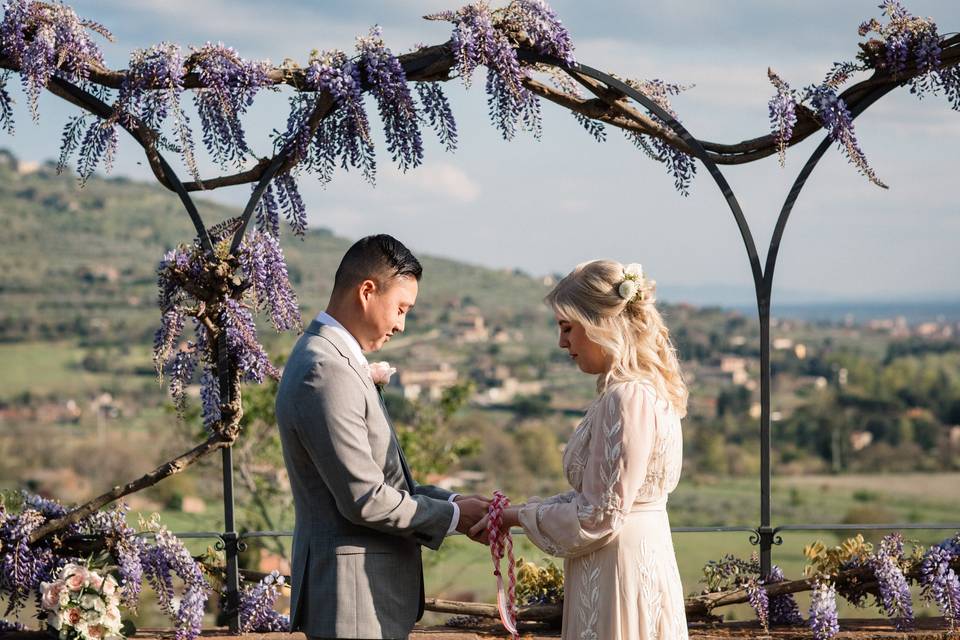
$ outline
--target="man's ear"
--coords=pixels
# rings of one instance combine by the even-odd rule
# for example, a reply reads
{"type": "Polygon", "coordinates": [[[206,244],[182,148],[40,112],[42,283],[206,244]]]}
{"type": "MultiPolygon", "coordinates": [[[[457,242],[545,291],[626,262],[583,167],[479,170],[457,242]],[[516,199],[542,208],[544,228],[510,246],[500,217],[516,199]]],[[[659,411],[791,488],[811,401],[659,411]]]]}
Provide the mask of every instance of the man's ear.
{"type": "Polygon", "coordinates": [[[357,291],[360,303],[363,308],[365,309],[373,294],[377,293],[377,285],[372,279],[366,279],[358,287],[357,291]]]}

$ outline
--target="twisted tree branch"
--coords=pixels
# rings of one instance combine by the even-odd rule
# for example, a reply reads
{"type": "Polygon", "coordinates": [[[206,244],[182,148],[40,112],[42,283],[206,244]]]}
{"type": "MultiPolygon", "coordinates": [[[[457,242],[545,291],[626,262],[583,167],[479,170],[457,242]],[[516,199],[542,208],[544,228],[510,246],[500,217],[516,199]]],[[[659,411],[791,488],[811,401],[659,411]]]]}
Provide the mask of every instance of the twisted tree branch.
{"type": "Polygon", "coordinates": [[[34,531],[29,538],[29,543],[33,544],[59,532],[71,525],[79,522],[109,503],[158,483],[165,478],[180,472],[190,466],[209,453],[230,446],[236,438],[233,436],[215,433],[204,442],[183,454],[163,464],[137,479],[122,486],[117,486],[105,493],[77,507],[61,518],[49,521],[34,531]]]}

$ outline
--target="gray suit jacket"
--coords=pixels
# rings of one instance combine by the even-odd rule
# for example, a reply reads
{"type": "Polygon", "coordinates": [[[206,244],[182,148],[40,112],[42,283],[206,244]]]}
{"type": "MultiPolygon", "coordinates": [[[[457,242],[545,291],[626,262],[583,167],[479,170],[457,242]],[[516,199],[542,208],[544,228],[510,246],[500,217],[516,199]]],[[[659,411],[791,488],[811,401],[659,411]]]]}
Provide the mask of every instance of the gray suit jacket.
{"type": "Polygon", "coordinates": [[[296,520],[293,543],[291,620],[293,628],[312,636],[344,638],[406,638],[423,611],[423,586],[420,544],[436,550],[441,544],[452,521],[454,506],[447,501],[451,492],[414,483],[379,395],[361,363],[356,361],[341,336],[329,327],[314,321],[297,342],[283,371],[276,402],[276,415],[294,500],[296,520]]]}

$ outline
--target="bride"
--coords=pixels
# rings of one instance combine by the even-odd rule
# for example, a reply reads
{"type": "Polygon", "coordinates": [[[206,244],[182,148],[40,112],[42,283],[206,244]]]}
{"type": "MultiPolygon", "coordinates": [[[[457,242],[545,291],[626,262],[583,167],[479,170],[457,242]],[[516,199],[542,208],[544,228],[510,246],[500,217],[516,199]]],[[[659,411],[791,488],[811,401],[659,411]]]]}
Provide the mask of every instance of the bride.
{"type": "MultiPolygon", "coordinates": [[[[685,414],[688,394],[667,329],[655,305],[655,282],[644,277],[640,265],[599,260],[580,264],[553,289],[545,300],[554,310],[559,329],[559,347],[566,350],[584,373],[597,375],[597,395],[565,448],[563,465],[572,490],[543,500],[536,498],[504,511],[503,527],[522,526],[532,542],[545,551],[565,559],[563,639],[616,640],[678,640],[687,638],[683,591],[676,562],[666,508],[667,496],[678,484],[682,458],[681,419],[685,414]]],[[[483,536],[486,519],[471,530],[471,536],[483,536]]]]}

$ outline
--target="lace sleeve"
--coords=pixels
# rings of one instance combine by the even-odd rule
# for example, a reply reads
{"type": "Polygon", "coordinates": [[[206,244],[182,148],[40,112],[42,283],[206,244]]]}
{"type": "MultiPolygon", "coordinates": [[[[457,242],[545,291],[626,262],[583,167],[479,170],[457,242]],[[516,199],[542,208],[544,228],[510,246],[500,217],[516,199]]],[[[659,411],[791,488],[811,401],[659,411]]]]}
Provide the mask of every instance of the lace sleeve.
{"type": "Polygon", "coordinates": [[[590,552],[608,543],[616,537],[625,516],[629,511],[644,480],[655,437],[656,419],[652,398],[640,383],[632,382],[616,386],[608,392],[595,419],[583,480],[582,491],[562,494],[572,499],[529,504],[520,510],[520,519],[531,540],[539,547],[557,556],[571,557],[590,552]]]}

